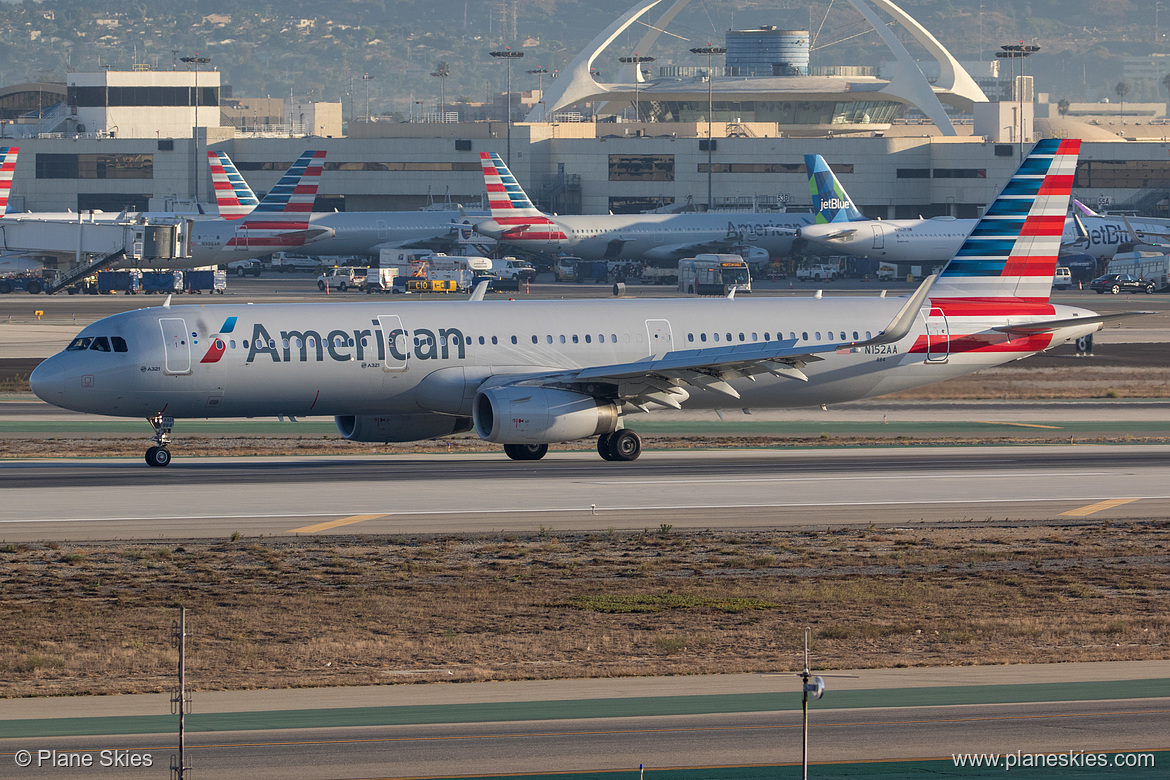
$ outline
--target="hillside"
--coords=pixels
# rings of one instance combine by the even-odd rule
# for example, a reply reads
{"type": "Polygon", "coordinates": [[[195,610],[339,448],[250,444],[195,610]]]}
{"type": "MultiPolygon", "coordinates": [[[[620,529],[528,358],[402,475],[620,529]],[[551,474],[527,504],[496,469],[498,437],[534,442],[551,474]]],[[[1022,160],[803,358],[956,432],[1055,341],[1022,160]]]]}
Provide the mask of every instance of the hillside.
{"type": "MultiPolygon", "coordinates": [[[[414,100],[431,107],[439,94],[438,80],[430,75],[442,61],[448,64],[447,100],[482,100],[505,85],[505,69],[486,54],[507,44],[528,54],[512,74],[516,89],[536,86],[527,68],[561,69],[603,26],[632,6],[632,0],[339,0],[326,6],[305,0],[270,2],[99,0],[46,0],[42,2],[0,3],[0,83],[12,84],[41,79],[63,80],[68,70],[94,70],[106,65],[121,69],[137,61],[169,69],[176,56],[197,53],[209,57],[237,96],[296,96],[345,102],[348,116],[352,97],[364,103],[363,74],[370,73],[370,104],[375,113],[408,112],[414,100]]],[[[1156,21],[1149,0],[983,0],[982,15],[977,0],[904,0],[902,4],[962,60],[990,59],[999,44],[1025,40],[1040,43],[1044,49],[1028,61],[1028,72],[1037,76],[1036,90],[1075,100],[1109,98],[1122,77],[1122,57],[1170,52],[1163,29],[1170,27],[1170,9],[1163,8],[1156,21]]],[[[678,38],[664,36],[655,51],[656,64],[699,64],[687,48],[722,39],[724,30],[768,24],[814,31],[813,64],[877,64],[889,54],[848,2],[781,0],[696,0],[683,10],[669,28],[678,38]]],[[[618,55],[631,53],[642,28],[637,28],[596,63],[603,77],[616,71],[618,55]]],[[[1156,79],[1130,83],[1130,101],[1166,99],[1156,79]]]]}

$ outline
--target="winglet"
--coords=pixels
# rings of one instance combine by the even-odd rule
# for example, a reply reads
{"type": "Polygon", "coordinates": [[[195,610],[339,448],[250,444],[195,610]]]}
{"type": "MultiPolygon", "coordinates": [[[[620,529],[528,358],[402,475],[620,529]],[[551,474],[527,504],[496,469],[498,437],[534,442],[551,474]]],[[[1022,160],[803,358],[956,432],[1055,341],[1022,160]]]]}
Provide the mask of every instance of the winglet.
{"type": "Polygon", "coordinates": [[[485,294],[489,285],[489,282],[486,278],[477,283],[468,300],[471,301],[480,301],[484,300],[485,294]]]}

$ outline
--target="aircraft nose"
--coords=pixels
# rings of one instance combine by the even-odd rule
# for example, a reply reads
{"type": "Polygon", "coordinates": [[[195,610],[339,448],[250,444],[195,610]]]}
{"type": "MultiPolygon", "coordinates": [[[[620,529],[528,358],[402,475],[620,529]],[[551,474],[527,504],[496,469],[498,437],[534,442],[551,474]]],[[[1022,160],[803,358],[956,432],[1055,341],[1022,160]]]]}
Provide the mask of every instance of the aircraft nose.
{"type": "Polygon", "coordinates": [[[29,382],[32,390],[37,397],[49,403],[53,403],[60,398],[64,391],[65,370],[59,358],[51,357],[42,362],[34,369],[29,378],[29,382]]]}

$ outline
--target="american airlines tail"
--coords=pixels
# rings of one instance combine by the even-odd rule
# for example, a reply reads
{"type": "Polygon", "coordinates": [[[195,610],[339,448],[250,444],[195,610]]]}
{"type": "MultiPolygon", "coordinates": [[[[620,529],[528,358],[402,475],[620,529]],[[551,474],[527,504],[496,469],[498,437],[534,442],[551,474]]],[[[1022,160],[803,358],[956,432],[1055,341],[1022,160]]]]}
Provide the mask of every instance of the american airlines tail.
{"type": "Polygon", "coordinates": [[[257,198],[228,155],[224,151],[208,150],[208,158],[215,192],[219,215],[225,219],[233,220],[242,218],[252,212],[258,204],[257,198]]]}
{"type": "Polygon", "coordinates": [[[822,156],[813,153],[804,156],[815,213],[816,224],[861,221],[867,220],[855,207],[843,187],[822,156]]]}
{"type": "Polygon", "coordinates": [[[946,266],[931,290],[932,305],[945,307],[948,302],[1018,304],[1048,303],[1062,237],[1080,145],[1080,140],[1045,139],[1038,143],[973,229],[958,251],[946,266]]]}
{"type": "Polygon", "coordinates": [[[242,219],[236,233],[227,244],[228,249],[247,249],[262,253],[298,247],[329,231],[328,228],[310,228],[310,217],[317,192],[326,152],[322,150],[310,150],[303,153],[252,211],[242,219]]]}
{"type": "Polygon", "coordinates": [[[11,145],[11,147],[0,147],[0,215],[7,213],[8,206],[19,148],[11,145]]]}
{"type": "Polygon", "coordinates": [[[495,238],[537,240],[562,239],[566,237],[561,228],[548,216],[535,207],[498,154],[483,152],[480,156],[492,220],[476,225],[477,231],[495,238]]]}

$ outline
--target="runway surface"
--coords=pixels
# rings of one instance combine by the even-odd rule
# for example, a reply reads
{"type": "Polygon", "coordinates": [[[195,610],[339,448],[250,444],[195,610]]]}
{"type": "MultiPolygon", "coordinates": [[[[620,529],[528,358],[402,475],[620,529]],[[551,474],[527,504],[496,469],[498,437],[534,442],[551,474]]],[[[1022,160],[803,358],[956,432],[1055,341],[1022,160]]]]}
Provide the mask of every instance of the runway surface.
{"type": "MultiPolygon", "coordinates": [[[[653,777],[792,777],[771,767],[800,761],[799,681],[791,675],[731,675],[689,678],[488,683],[451,686],[400,686],[272,692],[196,694],[196,715],[189,717],[188,752],[200,777],[440,777],[525,773],[631,771],[645,763],[653,777]],[[703,774],[679,768],[726,767],[703,774]]],[[[948,774],[950,754],[973,752],[1147,752],[1167,749],[1165,723],[1170,711],[1170,663],[1144,662],[938,669],[856,670],[857,678],[829,678],[829,694],[810,708],[812,761],[857,762],[843,767],[820,764],[817,777],[899,776],[880,762],[936,760],[934,764],[901,765],[942,776],[981,777],[969,769],[948,774]]],[[[48,722],[32,720],[37,702],[0,703],[0,723],[11,737],[0,739],[0,762],[6,777],[32,777],[38,769],[11,771],[18,750],[76,752],[118,750],[150,755],[154,766],[165,766],[174,748],[174,718],[152,716],[167,709],[164,695],[79,701],[81,714],[103,709],[106,716],[48,722]]],[[[49,700],[43,709],[58,715],[72,711],[67,700],[49,700]]],[[[111,770],[70,770],[71,777],[108,777],[111,770]]],[[[1158,777],[1157,768],[1130,771],[1127,777],[1158,777]]]]}
{"type": "Polygon", "coordinates": [[[232,534],[469,533],[506,531],[640,529],[667,523],[679,528],[735,528],[988,521],[1023,522],[1058,518],[1068,522],[1160,518],[1170,515],[1170,446],[1072,446],[1031,447],[896,447],[865,449],[653,451],[631,464],[608,463],[587,452],[557,452],[536,463],[511,462],[501,455],[383,455],[300,458],[177,458],[168,469],[149,469],[140,459],[0,461],[0,541],[213,538],[232,534]]]}

